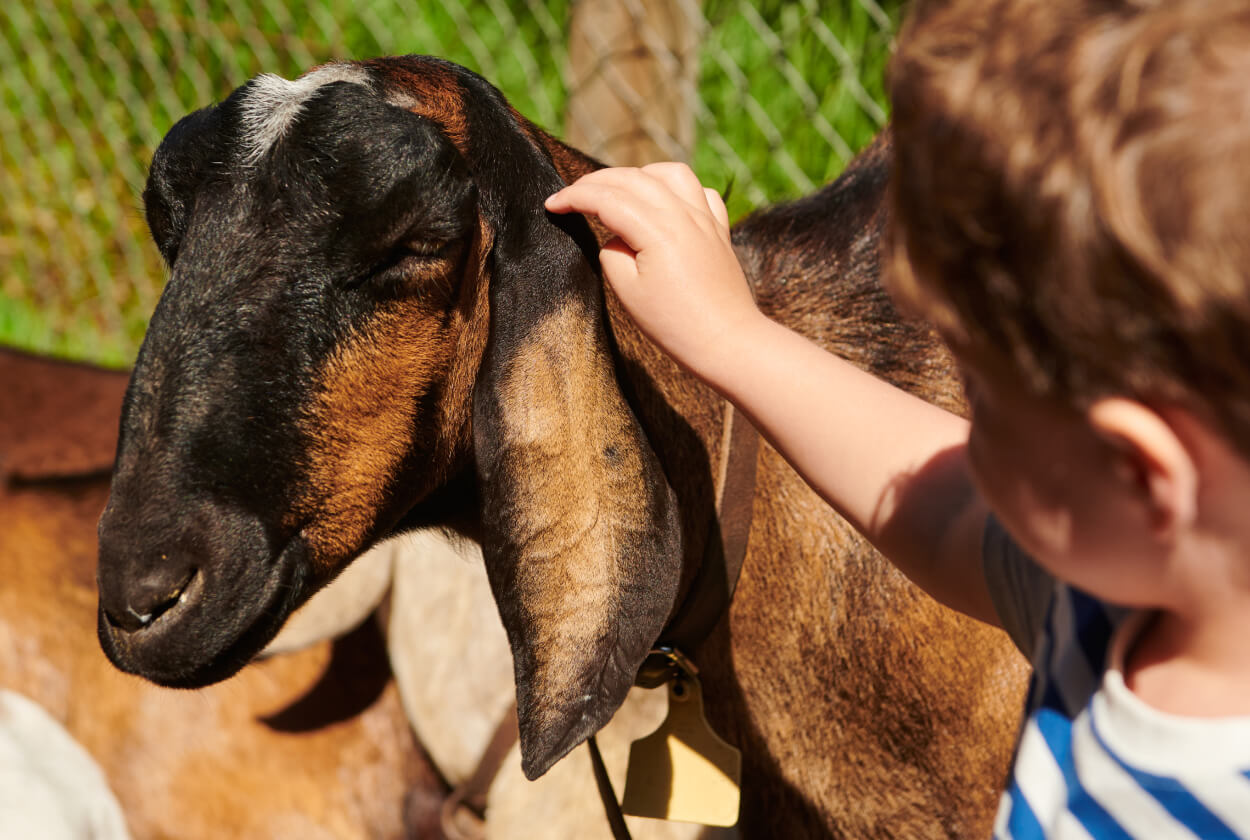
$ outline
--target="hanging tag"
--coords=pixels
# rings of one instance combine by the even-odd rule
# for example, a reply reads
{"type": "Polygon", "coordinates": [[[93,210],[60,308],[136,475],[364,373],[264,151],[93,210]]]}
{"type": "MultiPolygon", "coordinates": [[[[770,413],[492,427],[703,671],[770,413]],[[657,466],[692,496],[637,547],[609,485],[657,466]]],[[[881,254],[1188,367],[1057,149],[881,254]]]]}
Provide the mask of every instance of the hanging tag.
{"type": "Polygon", "coordinates": [[[696,676],[684,674],[669,682],[669,712],[657,731],[631,744],[622,809],[628,815],[730,827],[738,822],[741,766],[741,752],[720,738],[711,728],[704,715],[701,686],[696,676]]]}

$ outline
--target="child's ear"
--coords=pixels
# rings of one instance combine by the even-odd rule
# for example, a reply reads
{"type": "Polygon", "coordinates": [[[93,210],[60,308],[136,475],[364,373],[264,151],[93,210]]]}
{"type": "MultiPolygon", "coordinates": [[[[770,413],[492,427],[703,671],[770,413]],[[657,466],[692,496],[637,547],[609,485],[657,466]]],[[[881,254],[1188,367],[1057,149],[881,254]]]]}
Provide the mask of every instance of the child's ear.
{"type": "Polygon", "coordinates": [[[1197,515],[1198,471],[1197,463],[1182,437],[1166,417],[1147,405],[1127,398],[1111,397],[1098,400],[1087,409],[1087,418],[1092,430],[1113,449],[1114,469],[1117,476],[1130,484],[1130,492],[1138,493],[1147,510],[1148,520],[1155,535],[1166,540],[1193,524],[1197,515]]]}

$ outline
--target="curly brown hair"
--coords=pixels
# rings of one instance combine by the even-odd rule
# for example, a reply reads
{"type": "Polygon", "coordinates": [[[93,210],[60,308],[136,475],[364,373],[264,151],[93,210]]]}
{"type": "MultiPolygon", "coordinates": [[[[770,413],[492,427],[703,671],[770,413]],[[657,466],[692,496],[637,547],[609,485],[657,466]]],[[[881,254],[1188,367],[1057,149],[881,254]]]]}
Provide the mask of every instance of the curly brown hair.
{"type": "Polygon", "coordinates": [[[1250,6],[1244,0],[942,0],[918,6],[901,33],[891,72],[896,162],[891,185],[892,224],[887,241],[887,280],[900,303],[930,319],[949,340],[1014,372],[1028,390],[1080,408],[1099,396],[1118,394],[1198,408],[1215,422],[1243,452],[1250,452],[1250,6]]]}

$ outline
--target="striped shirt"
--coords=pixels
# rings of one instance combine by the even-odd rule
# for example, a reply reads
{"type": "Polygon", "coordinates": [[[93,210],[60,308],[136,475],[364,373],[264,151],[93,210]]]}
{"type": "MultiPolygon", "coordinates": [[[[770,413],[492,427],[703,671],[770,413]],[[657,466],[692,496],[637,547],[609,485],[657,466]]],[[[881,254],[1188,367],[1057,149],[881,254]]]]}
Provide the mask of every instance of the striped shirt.
{"type": "Polygon", "coordinates": [[[1034,669],[1012,772],[994,825],[994,837],[1027,840],[1034,838],[1177,838],[1250,838],[1250,718],[1189,718],[1163,713],[1148,706],[1128,690],[1122,677],[1124,656],[1149,615],[1111,606],[1051,578],[1013,544],[996,522],[991,521],[984,543],[985,571],[1002,623],[1022,650],[1032,650],[1034,669]]]}

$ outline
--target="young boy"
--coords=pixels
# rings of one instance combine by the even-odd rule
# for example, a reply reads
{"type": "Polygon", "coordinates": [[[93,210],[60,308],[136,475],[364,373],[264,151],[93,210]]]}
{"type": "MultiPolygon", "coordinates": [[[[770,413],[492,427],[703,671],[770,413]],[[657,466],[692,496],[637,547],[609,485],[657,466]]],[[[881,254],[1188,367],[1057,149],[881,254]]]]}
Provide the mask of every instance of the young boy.
{"type": "Polygon", "coordinates": [[[815,489],[915,581],[945,604],[1004,627],[1034,660],[1034,678],[1016,758],[994,830],[1002,837],[1250,837],[1250,227],[1250,7],[1242,0],[953,0],[918,10],[901,37],[892,72],[896,159],[887,275],[896,297],[931,319],[952,347],[966,376],[970,424],[893,389],[767,319],[755,307],[730,245],[725,206],[682,165],[595,172],[548,199],[550,211],[595,213],[618,237],[601,254],[604,272],[628,310],[652,340],[742,408],[815,489]]]}

